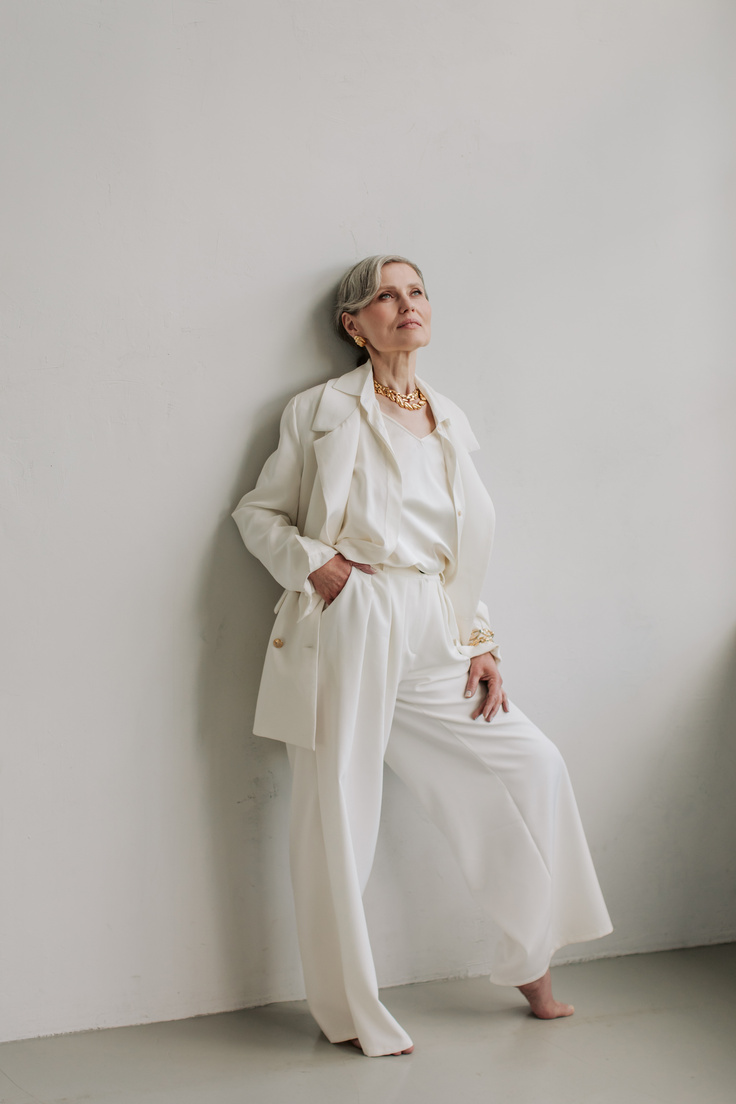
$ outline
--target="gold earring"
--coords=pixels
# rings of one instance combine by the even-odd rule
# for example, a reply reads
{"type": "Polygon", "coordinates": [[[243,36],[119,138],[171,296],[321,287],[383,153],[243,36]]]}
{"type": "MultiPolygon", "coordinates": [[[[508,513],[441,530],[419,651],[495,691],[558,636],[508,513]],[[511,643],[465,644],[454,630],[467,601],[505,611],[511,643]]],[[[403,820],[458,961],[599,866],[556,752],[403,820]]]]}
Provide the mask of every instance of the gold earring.
{"type": "Polygon", "coordinates": [[[365,339],[360,335],[355,335],[354,338],[355,343],[361,348],[365,347],[366,343],[365,339]]]}

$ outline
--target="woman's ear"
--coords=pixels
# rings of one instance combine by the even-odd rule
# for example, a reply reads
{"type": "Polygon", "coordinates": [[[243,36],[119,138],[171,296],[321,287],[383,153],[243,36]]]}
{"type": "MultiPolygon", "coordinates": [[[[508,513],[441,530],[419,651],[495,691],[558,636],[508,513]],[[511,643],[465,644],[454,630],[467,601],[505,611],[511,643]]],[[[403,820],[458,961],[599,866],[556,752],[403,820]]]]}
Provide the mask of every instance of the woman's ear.
{"type": "Polygon", "coordinates": [[[357,335],[358,331],[357,325],[352,315],[346,312],[344,312],[341,317],[342,324],[350,337],[354,337],[357,335]]]}

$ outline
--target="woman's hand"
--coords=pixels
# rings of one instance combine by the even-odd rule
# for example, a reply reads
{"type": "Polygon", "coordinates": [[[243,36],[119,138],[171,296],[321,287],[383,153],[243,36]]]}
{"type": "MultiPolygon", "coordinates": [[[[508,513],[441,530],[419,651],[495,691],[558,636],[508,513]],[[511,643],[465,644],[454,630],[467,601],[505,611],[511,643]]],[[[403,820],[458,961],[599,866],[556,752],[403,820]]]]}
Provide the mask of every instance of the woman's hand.
{"type": "Polygon", "coordinates": [[[487,692],[484,700],[477,707],[471,715],[473,720],[482,714],[488,723],[501,707],[504,712],[509,712],[509,704],[505,693],[502,688],[503,682],[495,659],[490,652],[471,658],[468,678],[465,693],[465,697],[473,697],[481,680],[487,683],[487,692]]]}
{"type": "Polygon", "coordinates": [[[334,557],[320,568],[311,573],[308,577],[318,594],[324,601],[326,607],[339,595],[345,585],[353,567],[369,574],[375,573],[376,569],[370,565],[347,560],[338,552],[334,557]]]}

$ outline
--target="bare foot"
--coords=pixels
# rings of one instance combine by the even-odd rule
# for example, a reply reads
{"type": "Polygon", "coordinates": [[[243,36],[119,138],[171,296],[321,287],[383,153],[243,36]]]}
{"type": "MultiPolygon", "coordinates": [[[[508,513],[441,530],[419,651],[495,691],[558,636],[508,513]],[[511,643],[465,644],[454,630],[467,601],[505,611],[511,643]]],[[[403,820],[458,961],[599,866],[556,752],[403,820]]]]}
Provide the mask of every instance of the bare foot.
{"type": "Polygon", "coordinates": [[[540,1019],[550,1019],[569,1016],[573,1014],[575,1008],[571,1005],[559,1002],[554,999],[552,992],[551,973],[549,969],[542,977],[533,982],[517,987],[529,1003],[532,1013],[540,1019]]]}
{"type": "MultiPolygon", "coordinates": [[[[391,1052],[390,1056],[400,1056],[404,1054],[409,1054],[413,1052],[414,1048],[413,1045],[406,1049],[396,1052],[391,1052]]],[[[350,1040],[350,1041],[354,1046],[362,1051],[362,1047],[358,1038],[350,1040]]],[[[383,1056],[389,1056],[388,1054],[383,1056]]]]}

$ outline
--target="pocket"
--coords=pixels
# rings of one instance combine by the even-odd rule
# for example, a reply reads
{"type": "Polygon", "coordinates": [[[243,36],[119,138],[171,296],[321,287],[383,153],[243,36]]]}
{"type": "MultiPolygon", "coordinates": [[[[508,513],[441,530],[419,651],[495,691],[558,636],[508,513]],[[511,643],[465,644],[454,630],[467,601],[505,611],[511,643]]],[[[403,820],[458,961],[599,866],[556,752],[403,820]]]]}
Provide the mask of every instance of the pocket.
{"type": "Polygon", "coordinates": [[[357,569],[351,566],[351,570],[342,588],[338,594],[329,605],[323,606],[322,612],[322,616],[325,616],[335,605],[339,603],[345,591],[350,584],[357,570],[357,569]]]}

